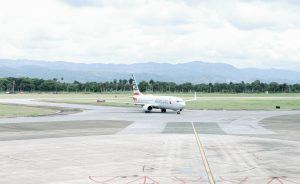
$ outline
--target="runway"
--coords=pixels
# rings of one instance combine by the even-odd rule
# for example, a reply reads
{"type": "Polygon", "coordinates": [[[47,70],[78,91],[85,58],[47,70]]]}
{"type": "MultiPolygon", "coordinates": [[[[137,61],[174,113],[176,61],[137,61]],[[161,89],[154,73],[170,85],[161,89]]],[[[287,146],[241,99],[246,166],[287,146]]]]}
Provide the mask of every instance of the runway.
{"type": "Polygon", "coordinates": [[[268,118],[277,117],[291,117],[300,113],[300,111],[211,111],[195,110],[187,110],[178,115],[174,112],[163,113],[157,112],[145,113],[139,108],[127,108],[85,105],[41,102],[30,99],[1,99],[0,103],[12,103],[39,106],[51,106],[83,109],[83,111],[75,114],[33,117],[0,118],[0,183],[106,183],[208,183],[209,181],[202,162],[191,122],[194,122],[195,128],[203,144],[208,162],[211,168],[216,183],[300,183],[300,163],[299,159],[300,151],[300,123],[297,118],[281,129],[271,123],[264,123],[268,118]]]}

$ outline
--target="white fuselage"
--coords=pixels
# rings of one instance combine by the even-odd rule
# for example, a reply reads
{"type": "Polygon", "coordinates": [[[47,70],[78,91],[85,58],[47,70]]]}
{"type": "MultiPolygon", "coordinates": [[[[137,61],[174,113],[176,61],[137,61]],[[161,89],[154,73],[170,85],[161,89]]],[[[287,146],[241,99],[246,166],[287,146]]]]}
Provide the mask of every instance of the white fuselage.
{"type": "Polygon", "coordinates": [[[147,111],[147,107],[150,106],[153,108],[160,109],[170,109],[175,111],[179,111],[183,109],[186,105],[184,100],[180,98],[176,97],[168,96],[163,96],[145,95],[135,95],[133,96],[134,104],[138,105],[142,105],[145,110],[146,111],[147,111]]]}

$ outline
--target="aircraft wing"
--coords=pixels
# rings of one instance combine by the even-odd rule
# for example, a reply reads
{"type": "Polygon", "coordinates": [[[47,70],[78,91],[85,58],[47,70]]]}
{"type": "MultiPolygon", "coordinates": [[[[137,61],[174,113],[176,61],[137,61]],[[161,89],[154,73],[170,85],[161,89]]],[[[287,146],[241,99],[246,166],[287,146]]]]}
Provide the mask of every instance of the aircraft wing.
{"type": "Polygon", "coordinates": [[[194,96],[194,98],[193,99],[185,100],[185,102],[196,101],[197,100],[197,96],[195,91],[194,96]]]}
{"type": "Polygon", "coordinates": [[[133,102],[131,101],[127,101],[129,102],[125,101],[127,102],[123,101],[114,101],[103,99],[97,99],[97,102],[100,103],[109,103],[124,104],[133,104],[133,102]]]}
{"type": "MultiPolygon", "coordinates": [[[[101,99],[97,99],[97,102],[100,103],[108,103],[123,104],[129,104],[138,105],[142,105],[142,106],[146,104],[144,103],[139,103],[132,101],[117,101],[111,100],[101,99]]],[[[158,105],[156,104],[150,104],[151,106],[155,107],[158,105]]]]}

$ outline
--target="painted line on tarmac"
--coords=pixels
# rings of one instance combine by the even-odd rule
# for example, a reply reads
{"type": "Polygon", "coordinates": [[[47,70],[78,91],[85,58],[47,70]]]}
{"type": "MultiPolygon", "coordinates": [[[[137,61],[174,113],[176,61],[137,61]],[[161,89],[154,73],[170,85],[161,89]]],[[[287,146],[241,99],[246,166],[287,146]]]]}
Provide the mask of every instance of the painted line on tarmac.
{"type": "Polygon", "coordinates": [[[200,139],[196,130],[193,122],[191,122],[194,132],[198,147],[200,152],[201,158],[203,162],[204,167],[208,177],[210,184],[215,184],[215,181],[211,170],[205,153],[203,145],[200,140],[200,139]]]}

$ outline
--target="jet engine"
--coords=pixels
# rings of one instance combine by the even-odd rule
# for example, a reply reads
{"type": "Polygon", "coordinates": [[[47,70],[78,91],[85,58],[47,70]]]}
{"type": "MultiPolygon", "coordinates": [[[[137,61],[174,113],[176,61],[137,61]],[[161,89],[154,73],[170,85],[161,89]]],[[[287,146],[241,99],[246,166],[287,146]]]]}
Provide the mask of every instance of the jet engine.
{"type": "Polygon", "coordinates": [[[143,109],[145,112],[149,112],[153,109],[151,105],[147,104],[146,103],[143,107],[143,109]]]}

